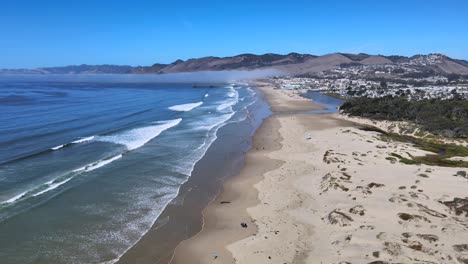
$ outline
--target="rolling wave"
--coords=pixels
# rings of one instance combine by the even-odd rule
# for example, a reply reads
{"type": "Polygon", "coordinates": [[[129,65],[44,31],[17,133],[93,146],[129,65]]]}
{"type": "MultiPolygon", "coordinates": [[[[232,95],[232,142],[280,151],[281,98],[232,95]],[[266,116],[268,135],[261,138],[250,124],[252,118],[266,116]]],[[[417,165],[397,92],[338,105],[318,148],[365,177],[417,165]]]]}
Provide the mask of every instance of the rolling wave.
{"type": "Polygon", "coordinates": [[[66,144],[59,145],[55,147],[50,148],[51,151],[53,151],[61,149],[65,147],[66,147],[70,146],[74,144],[78,144],[93,140],[96,137],[94,136],[88,136],[90,137],[85,137],[71,142],[66,144]]]}
{"type": "Polygon", "coordinates": [[[43,190],[33,194],[32,196],[38,196],[51,190],[55,189],[60,186],[71,180],[74,177],[71,177],[64,180],[53,180],[46,183],[46,188],[43,190]]]}
{"type": "Polygon", "coordinates": [[[86,172],[94,170],[104,166],[110,163],[123,157],[123,154],[119,154],[119,155],[104,159],[101,160],[97,162],[90,164],[87,165],[78,169],[73,170],[73,172],[77,172],[86,171],[86,172]]]}
{"type": "Polygon", "coordinates": [[[96,137],[94,136],[88,136],[90,137],[85,137],[72,142],[70,143],[73,144],[77,144],[93,140],[96,137]]]}
{"type": "Polygon", "coordinates": [[[52,147],[51,150],[57,150],[62,148],[66,145],[58,145],[60,146],[52,147]]]}
{"type": "MultiPolygon", "coordinates": [[[[176,120],[160,121],[156,125],[133,129],[116,135],[102,136],[97,137],[93,136],[84,138],[74,141],[71,143],[59,146],[60,148],[72,144],[76,144],[96,139],[98,141],[108,142],[112,143],[125,145],[128,150],[133,150],[142,146],[157,136],[164,131],[179,124],[183,119],[174,119],[176,120]]],[[[18,201],[31,197],[35,197],[43,194],[55,189],[71,180],[80,173],[87,172],[95,170],[123,157],[126,152],[115,156],[105,158],[69,172],[57,178],[26,191],[24,191],[7,200],[0,203],[0,205],[7,205],[16,203],[18,201]]]]}
{"type": "Polygon", "coordinates": [[[1,203],[2,204],[8,204],[13,203],[20,199],[25,195],[26,195],[27,192],[23,192],[19,194],[18,194],[11,198],[1,203]]]}
{"type": "Polygon", "coordinates": [[[119,155],[108,158],[103,159],[67,173],[61,176],[32,188],[26,191],[24,191],[7,200],[0,203],[0,205],[5,205],[14,204],[14,203],[27,198],[34,197],[41,195],[57,188],[62,185],[66,183],[75,177],[81,172],[88,172],[97,169],[123,157],[123,154],[119,154],[119,155]]]}

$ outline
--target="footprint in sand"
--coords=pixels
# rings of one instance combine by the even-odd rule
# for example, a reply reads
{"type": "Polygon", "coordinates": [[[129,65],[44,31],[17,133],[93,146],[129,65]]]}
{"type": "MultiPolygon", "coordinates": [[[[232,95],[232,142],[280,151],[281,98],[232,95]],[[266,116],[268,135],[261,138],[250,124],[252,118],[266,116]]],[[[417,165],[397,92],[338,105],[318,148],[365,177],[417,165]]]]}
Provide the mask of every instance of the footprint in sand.
{"type": "Polygon", "coordinates": [[[341,226],[342,227],[350,225],[352,221],[353,222],[354,221],[353,218],[346,214],[342,212],[341,211],[340,209],[336,209],[331,212],[324,218],[321,218],[330,224],[335,225],[341,226]]]}
{"type": "MultiPolygon", "coordinates": [[[[422,222],[431,223],[431,221],[427,218],[423,216],[413,214],[403,213],[398,213],[398,217],[402,220],[408,222],[414,222],[418,223],[424,221],[422,222]]],[[[400,223],[402,223],[401,220],[400,223]]]]}
{"type": "Polygon", "coordinates": [[[468,244],[459,244],[457,245],[453,245],[453,249],[458,253],[457,256],[457,260],[461,263],[468,263],[468,244]]]}
{"type": "Polygon", "coordinates": [[[425,240],[431,243],[433,242],[437,242],[439,239],[440,238],[436,235],[430,234],[416,234],[417,237],[421,239],[425,240]]]}
{"type": "Polygon", "coordinates": [[[362,205],[358,205],[356,206],[355,206],[349,209],[349,212],[356,215],[364,216],[366,211],[366,210],[362,205]]]}

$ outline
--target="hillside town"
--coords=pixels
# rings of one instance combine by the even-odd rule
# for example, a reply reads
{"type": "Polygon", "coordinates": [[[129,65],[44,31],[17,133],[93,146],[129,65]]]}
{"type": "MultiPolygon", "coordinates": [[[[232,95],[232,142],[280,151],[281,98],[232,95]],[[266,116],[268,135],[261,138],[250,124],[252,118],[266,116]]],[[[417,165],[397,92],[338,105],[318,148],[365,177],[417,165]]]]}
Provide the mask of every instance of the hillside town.
{"type": "Polygon", "coordinates": [[[468,99],[468,84],[446,85],[435,85],[422,86],[404,85],[396,83],[383,81],[380,82],[363,79],[353,79],[341,78],[337,79],[315,78],[276,78],[272,80],[278,88],[299,90],[316,91],[333,94],[342,97],[363,97],[376,98],[388,96],[404,96],[414,100],[439,98],[442,99],[450,99],[460,97],[468,99]]]}
{"type": "Polygon", "coordinates": [[[376,98],[388,96],[398,97],[402,96],[412,100],[416,100],[438,98],[442,99],[463,98],[468,99],[468,78],[466,75],[450,74],[445,74],[432,70],[431,66],[439,64],[442,58],[440,54],[432,54],[427,56],[416,57],[410,60],[395,63],[366,65],[353,63],[341,65],[336,69],[292,77],[276,77],[272,80],[278,88],[299,90],[318,91],[326,93],[334,94],[341,97],[363,97],[376,98]]]}

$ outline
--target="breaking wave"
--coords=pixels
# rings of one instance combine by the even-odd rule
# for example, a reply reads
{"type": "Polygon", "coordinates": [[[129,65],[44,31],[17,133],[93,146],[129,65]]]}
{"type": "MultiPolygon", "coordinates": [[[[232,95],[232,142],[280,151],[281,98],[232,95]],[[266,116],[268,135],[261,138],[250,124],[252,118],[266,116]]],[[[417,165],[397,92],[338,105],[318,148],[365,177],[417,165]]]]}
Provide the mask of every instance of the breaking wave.
{"type": "Polygon", "coordinates": [[[59,145],[55,147],[53,147],[49,150],[55,151],[56,150],[62,149],[62,148],[70,146],[74,144],[78,144],[93,140],[96,137],[94,136],[88,136],[90,137],[85,137],[71,142],[66,144],[59,145]]]}
{"type": "Polygon", "coordinates": [[[144,145],[154,138],[161,134],[164,131],[170,128],[178,125],[182,120],[181,118],[178,119],[171,120],[165,121],[160,121],[152,124],[157,124],[155,125],[146,126],[146,127],[137,128],[122,132],[105,136],[99,136],[94,140],[98,141],[111,143],[123,145],[129,150],[133,150],[138,148],[144,145]]]}
{"type": "Polygon", "coordinates": [[[195,103],[189,103],[187,104],[175,105],[167,108],[174,111],[178,111],[185,112],[190,111],[199,106],[203,104],[203,102],[199,102],[195,103]]]}

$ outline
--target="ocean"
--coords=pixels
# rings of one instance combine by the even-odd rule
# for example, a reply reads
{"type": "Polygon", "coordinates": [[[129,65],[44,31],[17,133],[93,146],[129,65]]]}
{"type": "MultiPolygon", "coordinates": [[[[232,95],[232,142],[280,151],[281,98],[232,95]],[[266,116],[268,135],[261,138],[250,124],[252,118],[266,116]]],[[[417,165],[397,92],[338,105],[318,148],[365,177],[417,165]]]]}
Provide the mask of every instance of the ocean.
{"type": "MultiPolygon", "coordinates": [[[[218,130],[229,125],[231,136],[236,133],[236,127],[243,125],[242,134],[249,137],[268,113],[255,90],[246,84],[225,84],[212,87],[180,83],[78,82],[35,80],[24,81],[0,78],[0,263],[114,263],[149,231],[166,207],[178,197],[181,188],[191,177],[195,167],[218,138],[218,130]],[[262,109],[261,114],[252,115],[253,108],[262,109]]],[[[250,147],[245,143],[237,153],[244,153],[250,147]]]]}

